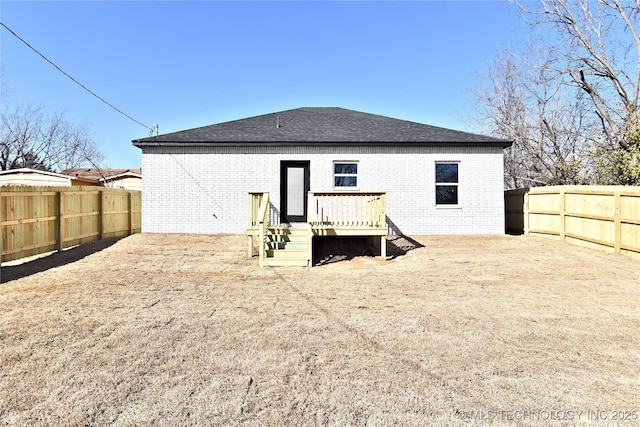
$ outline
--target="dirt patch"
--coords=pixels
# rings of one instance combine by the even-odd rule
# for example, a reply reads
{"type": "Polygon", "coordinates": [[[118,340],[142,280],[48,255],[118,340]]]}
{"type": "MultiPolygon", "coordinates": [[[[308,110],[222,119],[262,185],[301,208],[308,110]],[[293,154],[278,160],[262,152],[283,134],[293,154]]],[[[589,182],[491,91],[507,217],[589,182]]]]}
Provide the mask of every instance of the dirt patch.
{"type": "Polygon", "coordinates": [[[480,425],[585,425],[614,424],[615,410],[632,419],[622,425],[638,425],[640,388],[637,366],[640,358],[640,265],[635,259],[542,239],[508,236],[429,236],[389,242],[389,251],[398,251],[389,262],[355,253],[347,259],[313,268],[258,268],[256,259],[246,259],[246,237],[138,234],[49,270],[22,274],[0,286],[0,424],[227,425],[480,425]]]}

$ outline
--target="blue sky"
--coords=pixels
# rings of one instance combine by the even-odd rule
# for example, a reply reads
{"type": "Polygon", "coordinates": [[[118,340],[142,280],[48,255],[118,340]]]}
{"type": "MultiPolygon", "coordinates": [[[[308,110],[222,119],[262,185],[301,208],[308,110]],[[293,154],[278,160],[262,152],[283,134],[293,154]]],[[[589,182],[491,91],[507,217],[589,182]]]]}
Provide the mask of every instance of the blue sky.
{"type": "MultiPolygon", "coordinates": [[[[498,48],[506,46],[518,37],[514,32],[516,18],[512,6],[502,1],[253,1],[40,1],[1,1],[1,21],[73,77],[112,104],[148,126],[158,123],[160,134],[304,106],[336,106],[467,131],[467,122],[473,113],[471,89],[476,74],[494,59],[498,48]]],[[[67,78],[2,28],[0,32],[3,82],[8,94],[2,101],[3,105],[37,104],[49,111],[65,111],[67,119],[75,123],[88,123],[105,157],[105,166],[129,168],[140,167],[141,151],[131,145],[131,140],[147,136],[149,131],[105,105],[67,78]]]]}

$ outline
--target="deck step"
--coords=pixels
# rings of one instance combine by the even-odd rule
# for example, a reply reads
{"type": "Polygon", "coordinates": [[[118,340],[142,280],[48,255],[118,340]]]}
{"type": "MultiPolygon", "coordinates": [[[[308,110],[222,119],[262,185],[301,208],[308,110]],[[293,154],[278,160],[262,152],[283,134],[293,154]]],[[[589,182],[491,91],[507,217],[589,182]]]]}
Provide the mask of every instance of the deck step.
{"type": "Polygon", "coordinates": [[[306,238],[308,233],[307,230],[302,230],[302,231],[282,233],[269,231],[267,233],[268,236],[280,239],[290,239],[294,240],[297,239],[306,238]]]}
{"type": "Polygon", "coordinates": [[[264,237],[267,241],[290,242],[306,242],[307,240],[307,235],[278,235],[268,234],[264,237]]]}
{"type": "Polygon", "coordinates": [[[303,258],[265,258],[261,261],[263,266],[279,267],[293,266],[306,267],[310,266],[310,262],[306,256],[303,258]]]}
{"type": "Polygon", "coordinates": [[[303,242],[266,242],[264,247],[268,250],[278,251],[293,250],[302,250],[306,251],[308,246],[307,241],[303,242]]]}
{"type": "Polygon", "coordinates": [[[303,258],[307,257],[307,253],[308,253],[306,249],[302,250],[292,250],[286,249],[288,250],[266,250],[266,256],[269,258],[303,258]]]}

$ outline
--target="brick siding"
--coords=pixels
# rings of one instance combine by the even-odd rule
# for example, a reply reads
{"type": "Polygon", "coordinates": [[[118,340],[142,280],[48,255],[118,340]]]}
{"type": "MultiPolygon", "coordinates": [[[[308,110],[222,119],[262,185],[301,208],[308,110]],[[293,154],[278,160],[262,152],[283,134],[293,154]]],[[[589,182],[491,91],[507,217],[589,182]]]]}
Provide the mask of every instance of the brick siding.
{"type": "Polygon", "coordinates": [[[143,181],[142,232],[185,233],[209,234],[214,233],[242,234],[246,231],[248,211],[247,191],[269,191],[274,210],[278,211],[280,203],[280,160],[297,160],[310,161],[310,191],[332,190],[334,161],[358,161],[358,189],[387,192],[387,212],[390,234],[420,235],[425,234],[504,234],[503,165],[503,151],[499,148],[467,147],[340,147],[149,147],[143,149],[142,159],[143,181]],[[459,206],[451,207],[435,206],[435,163],[439,161],[459,162],[459,206]]]}

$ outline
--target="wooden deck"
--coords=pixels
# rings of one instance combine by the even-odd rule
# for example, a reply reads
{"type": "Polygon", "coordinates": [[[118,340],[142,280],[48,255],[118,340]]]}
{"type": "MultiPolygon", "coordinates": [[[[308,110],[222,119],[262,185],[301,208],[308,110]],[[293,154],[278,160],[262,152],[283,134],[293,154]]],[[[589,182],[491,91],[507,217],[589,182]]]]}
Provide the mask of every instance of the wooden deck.
{"type": "Polygon", "coordinates": [[[254,256],[254,239],[258,240],[258,255],[261,266],[281,266],[290,265],[311,266],[313,255],[313,236],[366,236],[379,237],[380,256],[386,259],[386,238],[387,232],[385,198],[385,192],[339,191],[309,192],[307,200],[307,222],[300,224],[276,224],[271,221],[271,207],[268,191],[248,192],[249,219],[247,229],[248,243],[248,257],[254,256]]]}

